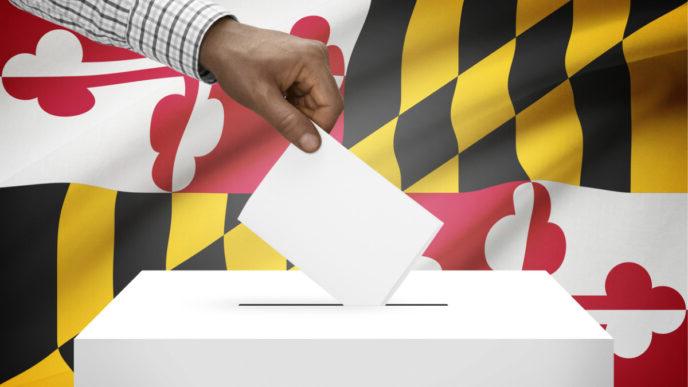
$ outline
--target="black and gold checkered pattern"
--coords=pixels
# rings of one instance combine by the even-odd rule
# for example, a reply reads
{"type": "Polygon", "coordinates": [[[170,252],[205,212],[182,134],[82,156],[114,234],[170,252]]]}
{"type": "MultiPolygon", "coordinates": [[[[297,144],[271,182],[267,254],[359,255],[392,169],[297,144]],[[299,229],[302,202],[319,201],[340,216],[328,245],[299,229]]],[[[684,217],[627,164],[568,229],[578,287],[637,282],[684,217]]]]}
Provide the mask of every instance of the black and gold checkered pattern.
{"type": "Polygon", "coordinates": [[[456,1],[419,0],[414,1],[374,2],[353,53],[347,74],[345,144],[400,188],[412,192],[454,192],[475,190],[513,180],[541,179],[625,192],[683,192],[687,191],[686,124],[686,6],[683,1],[544,1],[540,0],[456,1]]]}

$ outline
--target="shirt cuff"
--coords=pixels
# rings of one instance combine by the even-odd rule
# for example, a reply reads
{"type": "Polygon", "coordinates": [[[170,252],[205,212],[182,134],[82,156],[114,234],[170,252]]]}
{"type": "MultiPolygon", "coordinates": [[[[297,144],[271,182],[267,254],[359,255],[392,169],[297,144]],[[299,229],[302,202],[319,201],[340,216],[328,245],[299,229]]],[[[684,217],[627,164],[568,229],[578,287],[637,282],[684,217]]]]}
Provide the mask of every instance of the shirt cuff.
{"type": "Polygon", "coordinates": [[[210,0],[135,0],[130,15],[127,32],[127,40],[131,49],[149,58],[154,59],[171,67],[185,74],[211,84],[217,80],[208,70],[202,68],[199,63],[199,53],[203,37],[212,24],[222,17],[232,17],[225,9],[210,0]]]}

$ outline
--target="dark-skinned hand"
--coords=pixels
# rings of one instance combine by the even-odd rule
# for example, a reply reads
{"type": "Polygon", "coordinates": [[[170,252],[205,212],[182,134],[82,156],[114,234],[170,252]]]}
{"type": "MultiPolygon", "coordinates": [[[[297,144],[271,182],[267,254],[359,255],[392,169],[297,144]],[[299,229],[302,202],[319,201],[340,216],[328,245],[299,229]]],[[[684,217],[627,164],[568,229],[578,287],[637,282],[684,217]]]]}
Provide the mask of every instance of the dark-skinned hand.
{"type": "Polygon", "coordinates": [[[306,152],[314,152],[319,148],[321,140],[311,120],[327,132],[331,130],[343,108],[343,101],[333,77],[330,73],[326,46],[318,41],[304,39],[280,32],[245,25],[230,18],[225,18],[216,22],[205,35],[200,50],[200,64],[214,74],[223,90],[238,102],[259,114],[288,140],[306,152]]]}

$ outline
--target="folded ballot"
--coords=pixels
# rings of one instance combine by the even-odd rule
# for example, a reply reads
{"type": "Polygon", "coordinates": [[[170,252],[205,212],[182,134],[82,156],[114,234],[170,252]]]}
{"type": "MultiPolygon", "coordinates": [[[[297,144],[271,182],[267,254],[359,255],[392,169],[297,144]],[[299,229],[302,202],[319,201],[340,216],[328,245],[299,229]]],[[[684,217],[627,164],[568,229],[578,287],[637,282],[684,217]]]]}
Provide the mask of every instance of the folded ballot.
{"type": "Polygon", "coordinates": [[[325,132],[319,129],[323,143],[317,152],[308,155],[291,144],[266,176],[252,195],[239,216],[239,220],[344,305],[382,305],[387,301],[407,274],[414,260],[422,254],[442,226],[442,222],[367,165],[325,132]]]}

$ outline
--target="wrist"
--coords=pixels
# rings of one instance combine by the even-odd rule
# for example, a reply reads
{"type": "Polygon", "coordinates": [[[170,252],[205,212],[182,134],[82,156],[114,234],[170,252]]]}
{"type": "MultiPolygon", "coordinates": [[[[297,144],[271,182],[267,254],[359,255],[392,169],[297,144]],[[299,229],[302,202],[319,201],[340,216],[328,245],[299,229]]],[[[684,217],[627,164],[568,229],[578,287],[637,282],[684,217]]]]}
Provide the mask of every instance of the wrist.
{"type": "Polygon", "coordinates": [[[204,36],[201,45],[199,53],[199,63],[201,67],[216,75],[220,69],[228,53],[228,43],[234,40],[232,37],[236,28],[241,24],[231,17],[223,17],[212,24],[204,36]]]}

